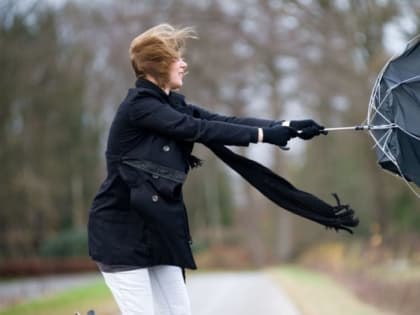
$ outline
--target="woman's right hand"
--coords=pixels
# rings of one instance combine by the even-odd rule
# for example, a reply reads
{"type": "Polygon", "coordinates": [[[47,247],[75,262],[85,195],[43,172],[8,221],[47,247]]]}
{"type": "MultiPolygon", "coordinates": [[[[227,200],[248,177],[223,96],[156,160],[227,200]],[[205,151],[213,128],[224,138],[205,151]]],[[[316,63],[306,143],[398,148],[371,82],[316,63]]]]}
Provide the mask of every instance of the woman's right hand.
{"type": "Polygon", "coordinates": [[[282,147],[286,146],[288,141],[292,138],[299,136],[297,132],[294,128],[282,126],[275,126],[273,127],[267,127],[262,129],[263,131],[263,142],[264,142],[276,145],[282,147]]]}

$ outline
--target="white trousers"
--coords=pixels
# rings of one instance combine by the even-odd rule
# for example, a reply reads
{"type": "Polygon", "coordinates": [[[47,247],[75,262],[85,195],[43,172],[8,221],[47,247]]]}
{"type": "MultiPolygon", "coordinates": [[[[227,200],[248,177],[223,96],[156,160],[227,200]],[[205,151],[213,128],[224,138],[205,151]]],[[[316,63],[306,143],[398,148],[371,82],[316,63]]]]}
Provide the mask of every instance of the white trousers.
{"type": "Polygon", "coordinates": [[[112,272],[101,272],[107,285],[110,289],[123,315],[191,315],[190,304],[186,286],[182,275],[182,271],[180,267],[174,266],[161,265],[148,268],[144,268],[126,271],[112,272]]]}

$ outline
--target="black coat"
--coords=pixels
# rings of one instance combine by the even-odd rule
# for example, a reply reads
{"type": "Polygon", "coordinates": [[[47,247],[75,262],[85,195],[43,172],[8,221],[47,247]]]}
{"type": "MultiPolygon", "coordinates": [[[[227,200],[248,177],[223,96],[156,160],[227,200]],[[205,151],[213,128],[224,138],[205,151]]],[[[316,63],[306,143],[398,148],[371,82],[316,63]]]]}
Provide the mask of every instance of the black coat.
{"type": "Polygon", "coordinates": [[[187,214],[182,195],[182,186],[190,167],[189,162],[194,141],[209,145],[221,144],[246,146],[257,141],[257,127],[272,126],[277,121],[249,118],[242,118],[223,116],[211,113],[197,106],[186,103],[182,95],[172,92],[168,95],[154,84],[146,80],[137,80],[135,88],[129,89],[128,94],[119,107],[112,123],[108,139],[106,157],[108,174],[94,199],[89,215],[88,231],[89,239],[89,254],[96,261],[111,265],[127,265],[144,267],[162,264],[175,265],[185,268],[196,268],[192,253],[187,214]]]}

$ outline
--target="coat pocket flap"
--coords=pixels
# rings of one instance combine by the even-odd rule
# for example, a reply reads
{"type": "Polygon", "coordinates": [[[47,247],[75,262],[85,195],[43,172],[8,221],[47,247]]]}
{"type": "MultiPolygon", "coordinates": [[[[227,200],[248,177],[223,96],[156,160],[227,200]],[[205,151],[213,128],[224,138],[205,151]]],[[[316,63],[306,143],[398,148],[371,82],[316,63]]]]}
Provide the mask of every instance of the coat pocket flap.
{"type": "Polygon", "coordinates": [[[176,170],[147,161],[131,160],[126,160],[121,163],[119,167],[120,174],[129,187],[134,188],[142,185],[146,185],[150,187],[162,197],[168,200],[180,200],[182,197],[182,186],[187,174],[176,170]]]}

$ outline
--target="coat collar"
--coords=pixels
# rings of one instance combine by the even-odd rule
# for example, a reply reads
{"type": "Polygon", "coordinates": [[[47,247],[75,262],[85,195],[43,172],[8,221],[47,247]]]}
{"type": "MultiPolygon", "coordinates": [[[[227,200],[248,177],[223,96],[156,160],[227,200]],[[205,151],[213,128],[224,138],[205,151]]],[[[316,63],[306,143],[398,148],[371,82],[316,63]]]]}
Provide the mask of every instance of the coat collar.
{"type": "Polygon", "coordinates": [[[168,96],[165,92],[164,90],[163,90],[158,86],[152,82],[148,80],[143,78],[138,78],[135,84],[137,88],[141,88],[146,89],[152,92],[157,96],[164,99],[164,100],[168,100],[168,96]]]}
{"type": "Polygon", "coordinates": [[[185,99],[184,95],[178,93],[173,91],[170,92],[169,95],[165,93],[165,91],[158,86],[152,82],[148,80],[143,78],[138,78],[135,84],[137,88],[141,88],[146,89],[152,92],[157,96],[161,98],[169,103],[173,105],[179,105],[184,104],[185,100],[185,99]]]}

